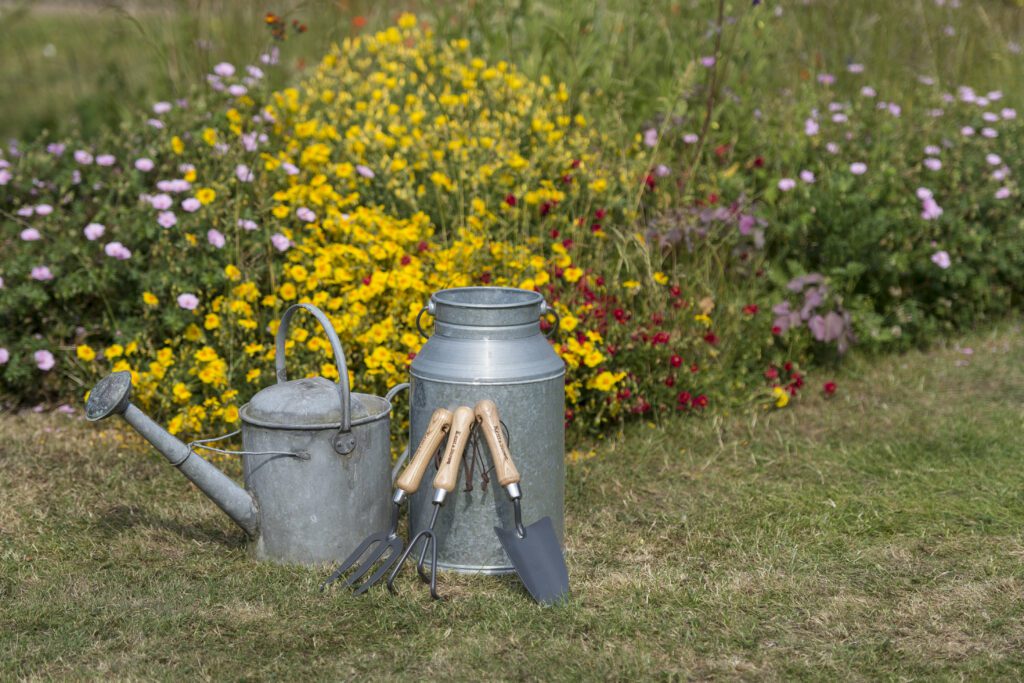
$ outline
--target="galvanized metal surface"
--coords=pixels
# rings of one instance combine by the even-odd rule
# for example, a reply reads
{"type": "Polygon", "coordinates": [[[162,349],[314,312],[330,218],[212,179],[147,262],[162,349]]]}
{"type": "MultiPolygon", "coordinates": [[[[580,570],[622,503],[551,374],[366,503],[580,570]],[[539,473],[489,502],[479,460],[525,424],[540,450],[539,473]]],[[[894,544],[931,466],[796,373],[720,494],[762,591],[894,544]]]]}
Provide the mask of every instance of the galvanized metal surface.
{"type": "MultiPolygon", "coordinates": [[[[522,490],[527,500],[525,524],[548,516],[560,542],[564,539],[564,364],[540,331],[539,319],[548,309],[539,293],[503,288],[482,287],[445,290],[432,295],[431,304],[435,318],[434,333],[416,356],[411,367],[411,390],[410,443],[419,443],[435,407],[473,406],[482,398],[495,401],[509,433],[511,449],[522,476],[522,490]]],[[[493,480],[484,491],[477,473],[471,492],[465,492],[464,467],[458,485],[439,514],[435,529],[439,568],[466,572],[507,573],[515,571],[494,531],[494,527],[514,528],[513,507],[503,489],[493,480]]],[[[421,490],[410,499],[410,522],[412,535],[428,528],[433,511],[430,492],[421,490]]],[[[485,442],[480,438],[477,445],[484,467],[490,468],[491,458],[485,442]]],[[[464,457],[473,458],[472,445],[464,457]]]]}

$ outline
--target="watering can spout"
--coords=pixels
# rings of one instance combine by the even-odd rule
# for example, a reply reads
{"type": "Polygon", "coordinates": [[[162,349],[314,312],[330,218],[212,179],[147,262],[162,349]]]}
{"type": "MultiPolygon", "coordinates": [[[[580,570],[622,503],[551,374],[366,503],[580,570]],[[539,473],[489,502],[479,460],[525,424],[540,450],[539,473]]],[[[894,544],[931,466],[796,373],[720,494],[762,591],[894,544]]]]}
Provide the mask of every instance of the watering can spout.
{"type": "Polygon", "coordinates": [[[132,380],[130,372],[116,372],[102,379],[90,393],[86,408],[86,416],[91,421],[97,421],[115,414],[120,415],[190,480],[211,499],[237,524],[250,536],[256,536],[258,528],[257,510],[252,496],[217,468],[199,456],[188,446],[172,435],[130,402],[132,380]]]}

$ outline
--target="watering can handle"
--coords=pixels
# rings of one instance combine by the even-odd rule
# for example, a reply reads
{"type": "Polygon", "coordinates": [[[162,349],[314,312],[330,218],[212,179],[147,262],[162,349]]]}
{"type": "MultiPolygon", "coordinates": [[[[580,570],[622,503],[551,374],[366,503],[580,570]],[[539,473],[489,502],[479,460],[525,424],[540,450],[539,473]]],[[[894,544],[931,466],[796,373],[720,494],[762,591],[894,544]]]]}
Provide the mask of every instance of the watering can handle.
{"type": "Polygon", "coordinates": [[[341,428],[335,440],[335,449],[345,455],[354,449],[355,441],[351,434],[351,404],[349,379],[345,355],[340,341],[328,317],[318,308],[310,304],[301,303],[293,305],[282,316],[275,340],[276,346],[275,363],[277,383],[287,382],[287,373],[285,363],[285,344],[291,319],[297,310],[304,309],[311,313],[321,325],[331,345],[334,359],[339,375],[337,386],[341,408],[341,428]]]}

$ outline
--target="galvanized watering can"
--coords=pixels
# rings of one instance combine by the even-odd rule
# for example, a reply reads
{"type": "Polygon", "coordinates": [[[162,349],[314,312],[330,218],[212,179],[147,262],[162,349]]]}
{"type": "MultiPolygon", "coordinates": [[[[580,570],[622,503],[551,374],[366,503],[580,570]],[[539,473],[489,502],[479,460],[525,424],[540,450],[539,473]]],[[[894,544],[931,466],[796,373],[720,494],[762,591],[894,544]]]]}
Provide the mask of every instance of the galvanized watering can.
{"type": "Polygon", "coordinates": [[[394,388],[384,397],[351,392],[343,348],[328,318],[313,305],[299,304],[286,310],[276,336],[276,384],[262,389],[241,410],[245,490],[194,451],[203,441],[185,445],[130,403],[131,373],[117,372],[101,380],[91,392],[86,409],[88,419],[95,421],[118,413],[253,538],[252,551],[257,559],[300,564],[313,564],[344,559],[364,537],[388,523],[390,511],[391,461],[389,438],[391,399],[405,384],[394,388]],[[321,324],[331,344],[340,379],[336,384],[322,377],[287,380],[285,365],[285,343],[291,318],[300,308],[308,310],[321,324]]]}
{"type": "MultiPolygon", "coordinates": [[[[436,291],[421,313],[434,315],[434,332],[411,363],[411,388],[410,443],[419,443],[436,408],[454,409],[458,406],[472,406],[487,398],[501,407],[501,416],[522,477],[522,486],[531,493],[526,525],[550,516],[559,541],[564,540],[564,436],[565,366],[539,328],[540,317],[554,313],[538,292],[498,287],[468,287],[436,291]]],[[[480,472],[487,472],[492,457],[484,440],[477,438],[463,458],[463,470],[449,504],[440,510],[436,531],[439,568],[466,572],[509,573],[515,571],[493,528],[514,528],[514,507],[496,480],[484,488],[480,472]]],[[[410,537],[429,527],[434,506],[427,486],[410,498],[410,537]]]]}

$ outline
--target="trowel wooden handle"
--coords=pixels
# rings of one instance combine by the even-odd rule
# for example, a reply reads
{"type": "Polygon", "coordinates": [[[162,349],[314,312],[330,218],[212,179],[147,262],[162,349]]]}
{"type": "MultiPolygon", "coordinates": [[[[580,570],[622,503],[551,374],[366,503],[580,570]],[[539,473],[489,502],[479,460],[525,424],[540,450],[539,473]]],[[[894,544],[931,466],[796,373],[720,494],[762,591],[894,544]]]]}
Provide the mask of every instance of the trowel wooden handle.
{"type": "Polygon", "coordinates": [[[442,408],[438,408],[433,412],[425,432],[412,458],[396,482],[396,487],[409,494],[415,493],[419,488],[422,478],[432,456],[449,430],[453,417],[452,412],[442,408]]]}
{"type": "Polygon", "coordinates": [[[462,459],[475,418],[472,408],[462,406],[457,408],[454,412],[448,435],[448,440],[441,464],[433,481],[434,489],[442,489],[450,493],[455,489],[462,459]]]}
{"type": "Polygon", "coordinates": [[[475,405],[475,415],[481,423],[481,429],[491,454],[499,484],[503,487],[512,484],[520,482],[520,474],[515,466],[506,440],[503,432],[497,407],[493,401],[484,399],[475,405]]]}

